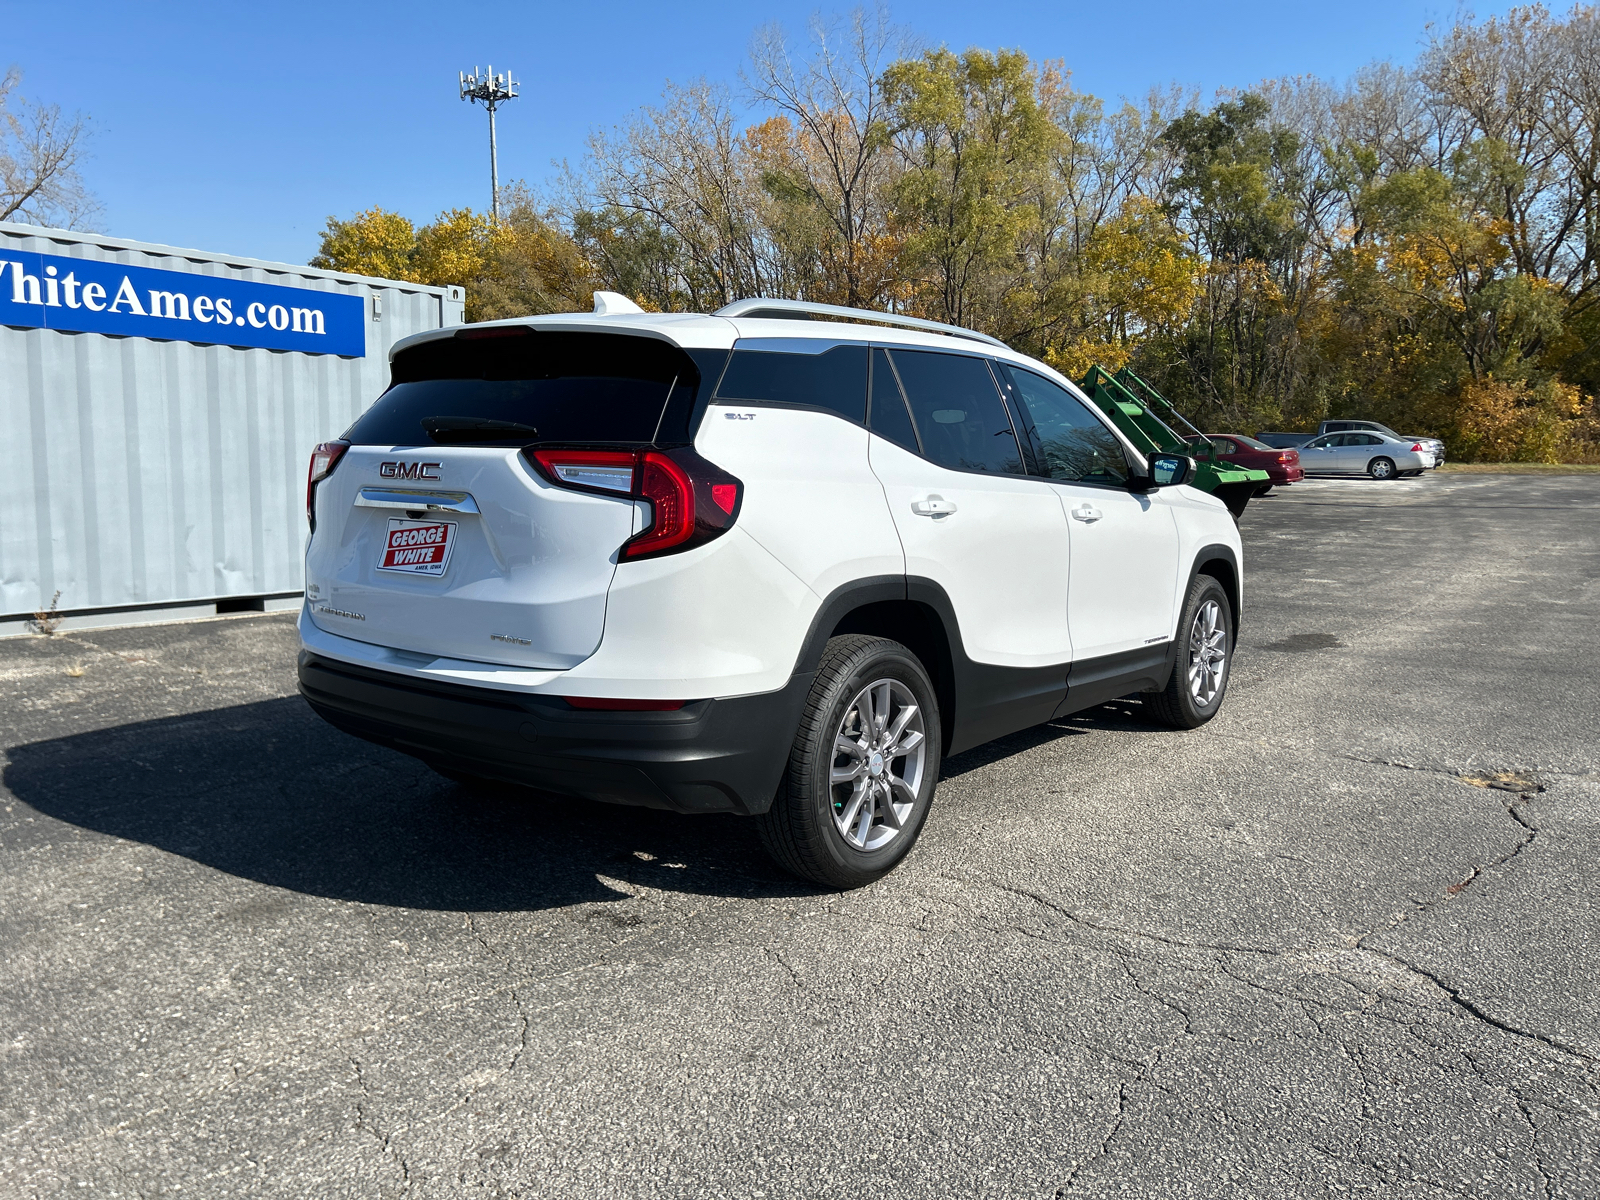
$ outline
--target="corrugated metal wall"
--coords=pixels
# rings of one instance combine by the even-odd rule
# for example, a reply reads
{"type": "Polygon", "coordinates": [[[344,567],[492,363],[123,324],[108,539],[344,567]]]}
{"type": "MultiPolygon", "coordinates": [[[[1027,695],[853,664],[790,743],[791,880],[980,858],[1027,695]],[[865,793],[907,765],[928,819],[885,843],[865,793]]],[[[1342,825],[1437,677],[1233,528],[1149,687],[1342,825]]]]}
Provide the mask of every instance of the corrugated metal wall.
{"type": "Polygon", "coordinates": [[[313,444],[339,435],[387,386],[387,349],[405,335],[462,321],[460,289],[433,288],[0,223],[0,252],[32,251],[363,295],[368,319],[364,359],[0,326],[0,619],[46,608],[59,588],[61,611],[265,595],[301,590],[306,462],[313,444]]]}

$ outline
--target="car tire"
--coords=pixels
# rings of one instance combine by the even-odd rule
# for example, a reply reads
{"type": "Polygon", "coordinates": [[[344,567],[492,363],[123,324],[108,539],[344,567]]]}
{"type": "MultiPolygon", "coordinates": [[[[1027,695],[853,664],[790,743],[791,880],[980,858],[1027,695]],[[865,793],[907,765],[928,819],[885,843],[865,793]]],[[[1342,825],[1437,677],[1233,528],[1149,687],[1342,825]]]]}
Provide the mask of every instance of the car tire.
{"type": "Polygon", "coordinates": [[[1385,481],[1397,478],[1397,472],[1393,460],[1386,457],[1377,457],[1370,461],[1367,467],[1367,472],[1374,480],[1385,481]]]}
{"type": "Polygon", "coordinates": [[[934,688],[922,663],[904,646],[889,639],[847,634],[827,641],[808,695],[784,775],[771,808],[756,819],[762,843],[779,866],[796,875],[828,888],[847,890],[870,884],[895,867],[910,852],[924,823],[937,786],[942,740],[940,714],[934,688]],[[905,747],[909,754],[886,753],[905,747]]]}
{"type": "Polygon", "coordinates": [[[1230,676],[1234,646],[1232,607],[1225,589],[1214,576],[1198,574],[1189,588],[1179,624],[1172,671],[1164,689],[1141,696],[1146,709],[1157,722],[1178,729],[1196,729],[1211,720],[1220,709],[1230,676]]]}

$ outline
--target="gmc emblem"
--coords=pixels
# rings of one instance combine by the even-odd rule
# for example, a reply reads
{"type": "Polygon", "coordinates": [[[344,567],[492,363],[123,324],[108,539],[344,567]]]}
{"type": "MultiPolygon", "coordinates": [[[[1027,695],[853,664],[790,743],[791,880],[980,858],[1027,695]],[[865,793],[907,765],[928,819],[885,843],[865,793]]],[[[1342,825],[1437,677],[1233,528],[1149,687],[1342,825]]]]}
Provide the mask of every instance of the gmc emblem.
{"type": "Polygon", "coordinates": [[[380,463],[379,472],[380,477],[419,480],[439,480],[438,470],[443,464],[439,462],[415,462],[407,463],[395,461],[388,461],[380,463]]]}

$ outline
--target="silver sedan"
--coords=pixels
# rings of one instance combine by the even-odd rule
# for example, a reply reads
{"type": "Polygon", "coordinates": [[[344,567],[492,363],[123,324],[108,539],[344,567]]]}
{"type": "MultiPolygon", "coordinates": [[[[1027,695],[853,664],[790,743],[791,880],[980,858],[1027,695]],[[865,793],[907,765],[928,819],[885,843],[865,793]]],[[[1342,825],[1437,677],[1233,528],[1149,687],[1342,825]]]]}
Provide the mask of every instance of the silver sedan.
{"type": "Polygon", "coordinates": [[[1419,473],[1433,464],[1434,457],[1417,442],[1368,431],[1351,431],[1325,434],[1312,439],[1299,447],[1300,465],[1306,474],[1349,475],[1366,475],[1382,481],[1419,473]]]}

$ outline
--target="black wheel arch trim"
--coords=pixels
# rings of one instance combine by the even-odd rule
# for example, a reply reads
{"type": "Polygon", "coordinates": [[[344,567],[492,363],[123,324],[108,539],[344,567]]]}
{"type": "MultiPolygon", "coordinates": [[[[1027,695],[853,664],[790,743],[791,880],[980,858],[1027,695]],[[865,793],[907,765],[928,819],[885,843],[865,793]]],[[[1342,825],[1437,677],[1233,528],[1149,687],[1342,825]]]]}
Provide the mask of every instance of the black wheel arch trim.
{"type": "Polygon", "coordinates": [[[933,679],[939,703],[945,755],[953,754],[1050,719],[1067,694],[1068,662],[1033,668],[1015,668],[975,662],[966,653],[954,607],[941,584],[920,576],[887,575],[860,579],[837,587],[824,600],[813,619],[795,665],[795,673],[814,673],[828,639],[836,633],[869,631],[901,641],[916,653],[933,679]],[[852,618],[872,611],[875,605],[902,604],[898,615],[906,622],[903,631],[881,623],[863,629],[852,626],[852,618]],[[923,615],[920,623],[909,620],[913,612],[923,615]]]}
{"type": "MultiPolygon", "coordinates": [[[[815,613],[794,666],[794,674],[808,676],[816,670],[828,639],[840,632],[870,632],[900,641],[917,654],[933,679],[940,706],[945,755],[955,754],[1003,736],[1127,695],[1162,688],[1171,672],[1176,638],[1110,655],[1037,667],[1006,667],[974,661],[967,655],[955,609],[941,584],[921,576],[882,575],[853,580],[830,591],[815,613]],[[882,622],[856,627],[855,618],[891,603],[910,607],[876,610],[907,622],[903,631],[882,622]],[[908,620],[913,609],[925,617],[919,626],[908,620]]],[[[1237,553],[1225,543],[1202,546],[1192,561],[1183,597],[1201,572],[1216,575],[1229,598],[1235,637],[1240,620],[1241,578],[1237,553]],[[1204,571],[1209,564],[1221,564],[1226,570],[1204,571]]]]}
{"type": "Polygon", "coordinates": [[[1242,620],[1242,574],[1236,552],[1229,545],[1217,543],[1202,547],[1196,554],[1183,590],[1180,594],[1177,618],[1181,620],[1182,600],[1187,597],[1198,575],[1203,573],[1216,575],[1227,594],[1232,615],[1233,626],[1232,635],[1236,639],[1242,620]],[[1214,571],[1203,571],[1204,567],[1212,563],[1224,563],[1228,569],[1227,575],[1220,576],[1214,571]]]}

